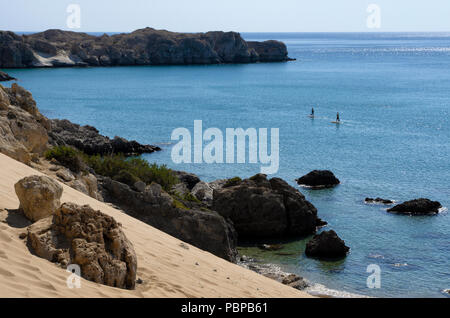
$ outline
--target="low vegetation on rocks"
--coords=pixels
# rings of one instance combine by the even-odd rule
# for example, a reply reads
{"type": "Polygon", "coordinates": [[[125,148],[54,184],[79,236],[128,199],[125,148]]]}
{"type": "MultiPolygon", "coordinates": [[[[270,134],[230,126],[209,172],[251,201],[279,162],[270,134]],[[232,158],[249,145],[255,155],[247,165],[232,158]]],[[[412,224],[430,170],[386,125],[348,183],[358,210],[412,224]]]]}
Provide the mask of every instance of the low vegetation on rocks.
{"type": "Polygon", "coordinates": [[[50,160],[54,159],[64,166],[75,172],[83,171],[89,168],[99,175],[111,178],[115,180],[126,184],[133,188],[138,180],[150,185],[153,182],[160,184],[166,190],[170,190],[173,185],[180,182],[174,172],[165,165],[150,164],[146,160],[135,157],[129,158],[121,154],[116,154],[103,156],[97,155],[88,155],[76,149],[69,146],[56,146],[46,152],[45,155],[46,159],[50,160]]]}
{"type": "Polygon", "coordinates": [[[50,160],[55,159],[62,165],[76,173],[80,172],[86,169],[86,165],[84,163],[80,152],[77,150],[69,146],[60,146],[50,149],[45,152],[45,159],[50,160]]]}

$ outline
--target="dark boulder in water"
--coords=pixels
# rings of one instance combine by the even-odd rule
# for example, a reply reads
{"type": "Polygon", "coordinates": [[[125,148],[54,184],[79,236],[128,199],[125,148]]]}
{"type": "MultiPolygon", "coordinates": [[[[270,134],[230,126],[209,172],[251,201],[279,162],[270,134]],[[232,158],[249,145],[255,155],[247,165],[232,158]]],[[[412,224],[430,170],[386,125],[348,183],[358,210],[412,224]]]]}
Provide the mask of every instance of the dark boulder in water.
{"type": "Polygon", "coordinates": [[[349,251],[349,247],[346,246],[344,241],[338,237],[338,235],[332,230],[324,231],[316,235],[307,243],[305,253],[307,256],[312,257],[324,259],[336,259],[345,257],[349,251]]]}
{"type": "Polygon", "coordinates": [[[11,77],[11,76],[4,72],[0,71],[0,82],[2,81],[6,81],[15,80],[15,78],[11,77]]]}
{"type": "Polygon", "coordinates": [[[299,185],[311,187],[316,189],[333,187],[339,184],[340,182],[331,171],[327,170],[314,170],[306,175],[296,180],[299,185]]]}
{"type": "Polygon", "coordinates": [[[303,236],[315,233],[317,224],[317,210],[298,190],[292,187],[280,178],[267,179],[266,175],[258,174],[250,178],[243,180],[237,184],[232,186],[214,189],[213,194],[213,198],[212,209],[216,211],[223,216],[232,220],[240,239],[241,238],[253,239],[275,237],[303,236]]]}
{"type": "Polygon", "coordinates": [[[423,198],[413,200],[404,202],[393,207],[387,210],[389,212],[412,215],[424,215],[437,214],[442,206],[439,202],[423,198]]]}

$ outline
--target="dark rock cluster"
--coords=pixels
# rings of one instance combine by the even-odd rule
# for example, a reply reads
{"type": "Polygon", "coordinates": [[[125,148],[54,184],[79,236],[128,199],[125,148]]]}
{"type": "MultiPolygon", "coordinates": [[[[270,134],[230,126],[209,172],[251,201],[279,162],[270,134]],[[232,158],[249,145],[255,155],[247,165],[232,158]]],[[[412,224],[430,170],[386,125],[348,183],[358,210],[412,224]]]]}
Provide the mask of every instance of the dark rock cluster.
{"type": "Polygon", "coordinates": [[[232,262],[236,261],[237,252],[236,248],[237,240],[237,236],[235,231],[231,222],[216,212],[205,208],[200,205],[184,202],[181,198],[177,198],[164,191],[159,184],[153,183],[145,187],[143,191],[136,191],[132,189],[127,185],[108,178],[99,178],[99,185],[102,189],[105,201],[114,203],[130,215],[160,230],[181,240],[232,262]]]}
{"type": "Polygon", "coordinates": [[[129,141],[123,138],[115,136],[112,140],[108,137],[101,135],[96,128],[88,125],[82,126],[73,123],[67,120],[61,120],[53,119],[51,122],[51,128],[48,133],[49,137],[49,143],[53,145],[67,145],[72,146],[90,155],[101,154],[99,155],[115,154],[120,153],[127,156],[138,155],[144,153],[149,153],[160,150],[158,146],[143,145],[135,141],[129,141]]]}

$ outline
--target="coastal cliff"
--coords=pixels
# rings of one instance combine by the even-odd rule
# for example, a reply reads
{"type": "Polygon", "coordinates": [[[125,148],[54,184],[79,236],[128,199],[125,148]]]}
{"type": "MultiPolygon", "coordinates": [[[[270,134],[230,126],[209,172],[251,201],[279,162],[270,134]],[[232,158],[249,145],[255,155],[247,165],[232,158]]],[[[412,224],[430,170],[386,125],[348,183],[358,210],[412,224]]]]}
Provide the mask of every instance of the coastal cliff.
{"type": "Polygon", "coordinates": [[[145,28],[129,33],[110,35],[94,36],[89,34],[58,30],[50,30],[29,35],[18,35],[9,31],[0,31],[0,67],[5,68],[62,67],[81,66],[110,66],[133,65],[171,65],[273,62],[290,61],[285,43],[279,41],[247,42],[237,32],[178,33],[149,28],[145,28]]]}

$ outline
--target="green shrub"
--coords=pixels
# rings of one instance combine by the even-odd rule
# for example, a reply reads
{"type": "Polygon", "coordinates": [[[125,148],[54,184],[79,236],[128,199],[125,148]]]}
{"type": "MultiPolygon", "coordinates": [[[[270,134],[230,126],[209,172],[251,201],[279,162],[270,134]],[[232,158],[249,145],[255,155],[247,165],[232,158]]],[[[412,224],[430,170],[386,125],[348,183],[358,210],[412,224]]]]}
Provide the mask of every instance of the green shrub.
{"type": "Polygon", "coordinates": [[[171,189],[173,185],[180,182],[171,169],[164,165],[150,164],[142,158],[127,158],[122,155],[117,155],[101,156],[97,155],[95,156],[85,156],[84,161],[98,174],[112,178],[132,186],[135,182],[140,180],[148,184],[154,182],[160,184],[167,192],[171,189]],[[118,178],[124,181],[121,181],[116,178],[118,178]]]}
{"type": "Polygon", "coordinates": [[[45,158],[48,160],[54,159],[64,166],[77,173],[86,169],[85,165],[83,161],[81,153],[77,150],[71,147],[67,146],[56,146],[49,150],[45,154],[45,158]]]}
{"type": "Polygon", "coordinates": [[[242,179],[239,177],[234,177],[229,179],[228,179],[224,185],[223,187],[226,188],[226,187],[230,187],[238,185],[242,182],[242,179]]]}
{"type": "Polygon", "coordinates": [[[120,182],[128,185],[131,187],[133,187],[136,182],[140,181],[140,179],[128,171],[126,170],[121,170],[117,175],[113,177],[113,179],[120,182]]]}

